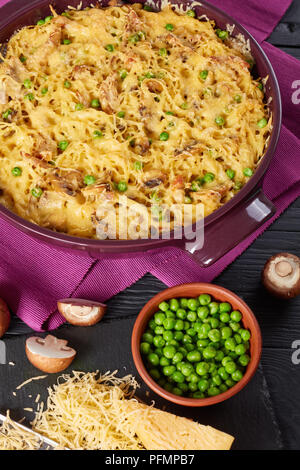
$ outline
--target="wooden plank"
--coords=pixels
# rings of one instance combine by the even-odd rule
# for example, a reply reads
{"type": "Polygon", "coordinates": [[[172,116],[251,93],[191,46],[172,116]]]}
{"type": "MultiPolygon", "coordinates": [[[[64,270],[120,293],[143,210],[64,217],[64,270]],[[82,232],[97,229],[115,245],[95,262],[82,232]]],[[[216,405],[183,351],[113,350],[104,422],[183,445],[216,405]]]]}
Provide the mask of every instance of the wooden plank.
{"type": "MultiPolygon", "coordinates": [[[[300,418],[299,395],[300,369],[300,365],[294,365],[291,360],[292,352],[295,350],[289,349],[285,350],[279,349],[269,349],[264,351],[262,358],[262,364],[273,407],[274,412],[282,434],[283,444],[285,449],[295,450],[299,450],[300,434],[300,418]]],[[[299,333],[294,339],[300,339],[299,333]]]]}
{"type": "MultiPolygon", "coordinates": [[[[174,405],[162,399],[148,389],[137,374],[132,358],[130,345],[131,335],[134,319],[131,320],[116,320],[113,324],[101,323],[92,328],[69,327],[59,331],[58,337],[65,339],[78,351],[77,357],[67,372],[74,370],[95,371],[119,370],[119,375],[123,376],[130,373],[136,376],[141,385],[137,394],[144,401],[150,404],[154,399],[158,408],[167,407],[168,411],[196,420],[203,424],[208,424],[235,436],[234,449],[282,449],[282,442],[278,424],[274,415],[262,370],[261,368],[246,388],[230,400],[212,407],[196,409],[174,405]]],[[[6,385],[0,388],[0,412],[5,413],[6,409],[11,409],[13,418],[20,419],[25,415],[29,422],[33,417],[31,413],[23,411],[23,408],[31,407],[35,409],[34,400],[38,393],[41,397],[44,402],[47,396],[46,387],[55,384],[59,374],[49,375],[45,380],[35,381],[18,391],[15,398],[12,393],[18,385],[28,378],[43,375],[31,365],[26,358],[24,351],[24,343],[26,338],[15,337],[6,339],[8,361],[14,361],[16,365],[12,367],[8,365],[0,365],[1,383],[6,385]]]]}
{"type": "Polygon", "coordinates": [[[287,11],[285,15],[282,19],[282,22],[296,23],[300,23],[300,4],[299,0],[294,0],[293,2],[287,11]]]}
{"type": "Polygon", "coordinates": [[[268,40],[270,42],[274,45],[279,47],[280,46],[289,46],[293,45],[293,47],[300,47],[300,21],[298,24],[292,23],[280,23],[271,35],[268,40]]]}

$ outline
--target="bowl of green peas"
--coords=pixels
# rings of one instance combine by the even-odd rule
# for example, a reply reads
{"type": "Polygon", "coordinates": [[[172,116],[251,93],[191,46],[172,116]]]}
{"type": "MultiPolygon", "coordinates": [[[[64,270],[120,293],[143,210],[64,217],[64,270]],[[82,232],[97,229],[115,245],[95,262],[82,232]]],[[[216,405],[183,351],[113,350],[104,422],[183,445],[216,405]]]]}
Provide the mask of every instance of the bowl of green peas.
{"type": "Polygon", "coordinates": [[[181,405],[198,407],[212,405],[228,399],[243,389],[255,373],[261,357],[262,343],[260,328],[254,314],[244,301],[234,293],[218,285],[203,283],[193,283],[180,285],[164,290],[151,299],[140,312],[135,323],[132,335],[132,350],[134,362],[141,377],[150,388],[159,395],[168,400],[181,405]]]}

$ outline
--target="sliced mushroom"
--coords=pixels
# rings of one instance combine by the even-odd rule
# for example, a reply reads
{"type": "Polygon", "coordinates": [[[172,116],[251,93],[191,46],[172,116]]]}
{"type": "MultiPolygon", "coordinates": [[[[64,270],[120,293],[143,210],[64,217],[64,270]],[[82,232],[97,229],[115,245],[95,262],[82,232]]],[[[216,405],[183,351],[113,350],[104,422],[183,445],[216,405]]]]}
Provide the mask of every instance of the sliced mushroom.
{"type": "Polygon", "coordinates": [[[80,326],[90,326],[94,325],[100,321],[103,317],[106,311],[106,305],[95,301],[86,300],[82,299],[64,299],[58,301],[58,308],[59,312],[63,315],[66,320],[73,325],[80,326]]]}
{"type": "Polygon", "coordinates": [[[262,282],[268,291],[275,296],[287,299],[292,298],[300,294],[300,259],[295,255],[287,253],[280,253],[271,257],[266,263],[262,272],[262,282]]]}
{"type": "Polygon", "coordinates": [[[26,354],[29,361],[37,368],[47,373],[57,373],[66,369],[73,361],[76,355],[76,351],[66,345],[69,343],[65,340],[58,339],[52,335],[48,335],[45,339],[38,337],[31,337],[26,340],[26,354]]]}
{"type": "Polygon", "coordinates": [[[9,327],[11,318],[9,310],[5,302],[0,297],[0,338],[4,336],[9,327]]]}

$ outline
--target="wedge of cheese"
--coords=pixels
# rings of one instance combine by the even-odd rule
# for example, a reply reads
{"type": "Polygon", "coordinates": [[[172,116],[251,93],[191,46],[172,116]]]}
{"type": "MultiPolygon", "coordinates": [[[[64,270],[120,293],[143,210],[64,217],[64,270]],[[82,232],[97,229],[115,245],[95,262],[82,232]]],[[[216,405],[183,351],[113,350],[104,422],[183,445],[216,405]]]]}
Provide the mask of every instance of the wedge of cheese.
{"type": "Polygon", "coordinates": [[[234,438],[230,435],[215,429],[209,426],[205,426],[185,418],[174,415],[140,403],[136,401],[130,400],[125,405],[130,412],[128,418],[138,437],[147,450],[228,450],[231,448],[234,438]]]}

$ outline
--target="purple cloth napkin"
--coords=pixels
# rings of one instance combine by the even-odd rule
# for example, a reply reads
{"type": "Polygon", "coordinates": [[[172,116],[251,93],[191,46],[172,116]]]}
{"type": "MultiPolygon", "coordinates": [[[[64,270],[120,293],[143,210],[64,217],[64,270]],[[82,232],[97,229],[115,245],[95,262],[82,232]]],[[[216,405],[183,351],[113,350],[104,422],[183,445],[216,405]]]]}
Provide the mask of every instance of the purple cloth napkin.
{"type": "MultiPolygon", "coordinates": [[[[6,300],[12,310],[26,323],[36,331],[53,330],[65,321],[56,310],[56,300],[65,297],[81,297],[104,301],[121,291],[149,272],[169,286],[184,282],[211,281],[218,275],[258,237],[300,194],[300,91],[299,93],[300,62],[277,49],[264,41],[272,31],[293,0],[250,0],[243,2],[236,0],[213,0],[210,2],[233,16],[251,32],[262,45],[274,67],[280,84],[283,102],[284,118],[280,141],[274,158],[265,178],[263,188],[265,193],[275,204],[277,211],[273,218],[211,267],[203,269],[184,252],[176,248],[167,248],[158,252],[148,252],[129,259],[115,260],[104,258],[97,261],[72,254],[68,254],[58,249],[50,247],[33,239],[0,220],[1,239],[0,244],[0,296],[6,300]]],[[[4,5],[7,0],[0,0],[0,6],[4,5]]]]}

